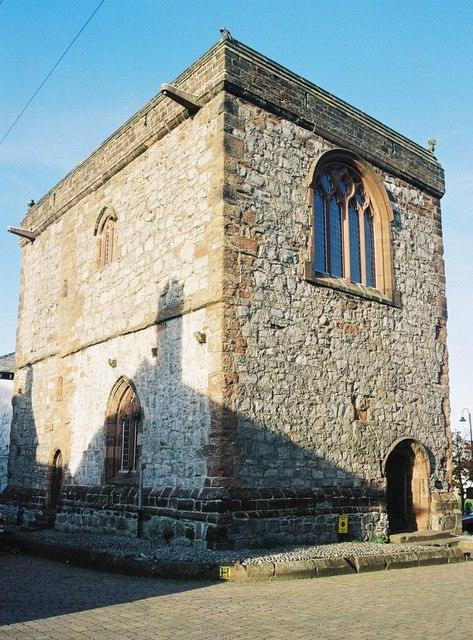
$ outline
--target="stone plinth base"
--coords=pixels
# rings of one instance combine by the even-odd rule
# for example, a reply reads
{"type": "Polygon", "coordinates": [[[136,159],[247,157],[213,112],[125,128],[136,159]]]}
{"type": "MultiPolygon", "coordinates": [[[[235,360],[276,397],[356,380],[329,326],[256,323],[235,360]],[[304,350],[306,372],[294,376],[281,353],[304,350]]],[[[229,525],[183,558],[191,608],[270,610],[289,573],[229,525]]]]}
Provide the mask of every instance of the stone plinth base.
{"type": "MultiPolygon", "coordinates": [[[[387,533],[387,521],[381,492],[371,488],[333,487],[305,489],[265,489],[219,488],[186,489],[167,487],[160,489],[145,488],[142,497],[142,509],[138,509],[138,490],[136,485],[109,485],[94,487],[70,485],[64,487],[58,504],[55,527],[64,531],[82,530],[136,536],[139,527],[143,537],[167,544],[181,544],[219,548],[261,547],[290,544],[316,544],[348,539],[366,540],[387,533]],[[348,533],[338,534],[338,515],[348,515],[348,533]]],[[[24,504],[27,524],[34,524],[45,510],[45,493],[23,490],[11,490],[3,494],[3,502],[11,505],[24,504]]]]}
{"type": "Polygon", "coordinates": [[[431,497],[431,506],[429,522],[431,531],[449,531],[456,535],[461,535],[462,531],[462,520],[461,511],[458,506],[458,499],[456,495],[452,493],[433,493],[431,497]]]}
{"type": "MultiPolygon", "coordinates": [[[[138,489],[136,485],[110,485],[101,486],[65,486],[59,500],[55,522],[55,528],[65,531],[81,530],[135,537],[139,529],[143,537],[155,540],[160,544],[191,545],[212,548],[251,548],[281,545],[330,543],[345,540],[367,540],[386,535],[388,528],[384,492],[373,487],[277,488],[210,488],[190,489],[167,487],[159,489],[144,488],[142,499],[142,508],[138,510],[138,489]],[[348,515],[348,533],[338,533],[338,515],[348,515]]],[[[10,489],[2,494],[1,499],[12,521],[17,517],[18,505],[22,505],[24,524],[38,524],[46,512],[44,491],[10,489]]],[[[461,519],[455,496],[441,493],[432,495],[430,522],[430,530],[456,532],[461,531],[461,519]]]]}

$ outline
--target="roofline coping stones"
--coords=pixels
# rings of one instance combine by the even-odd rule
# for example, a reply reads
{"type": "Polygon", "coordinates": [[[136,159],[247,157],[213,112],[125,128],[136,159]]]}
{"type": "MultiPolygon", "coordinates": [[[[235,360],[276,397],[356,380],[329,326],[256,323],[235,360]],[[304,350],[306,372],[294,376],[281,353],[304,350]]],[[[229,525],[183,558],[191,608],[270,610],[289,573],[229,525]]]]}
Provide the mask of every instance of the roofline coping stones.
{"type": "MultiPolygon", "coordinates": [[[[228,39],[220,40],[174,80],[172,84],[193,93],[205,104],[219,92],[224,91],[256,104],[324,137],[330,141],[352,149],[376,165],[422,188],[437,197],[441,197],[445,191],[442,167],[431,152],[368,115],[240,42],[228,39]],[[275,75],[291,89],[292,104],[285,93],[284,99],[260,85],[275,75]],[[381,153],[363,147],[363,134],[385,143],[381,153]],[[333,119],[324,119],[323,107],[339,113],[341,129],[333,119]],[[253,66],[254,78],[249,73],[245,79],[238,66],[253,66]],[[347,140],[345,128],[348,123],[353,129],[352,140],[347,140]],[[419,177],[419,168],[423,175],[419,177]]],[[[26,213],[21,226],[40,233],[90,192],[95,190],[176,126],[192,115],[180,106],[169,100],[160,92],[113,133],[82,162],[73,169],[49,191],[26,213]],[[129,144],[125,141],[117,162],[107,171],[92,171],[93,163],[105,155],[109,148],[128,134],[131,138],[129,144]],[[148,117],[155,119],[146,130],[130,133],[142,122],[146,128],[148,117]],[[80,192],[75,185],[82,182],[86,183],[80,192]],[[87,182],[87,173],[91,174],[87,182]]]]}

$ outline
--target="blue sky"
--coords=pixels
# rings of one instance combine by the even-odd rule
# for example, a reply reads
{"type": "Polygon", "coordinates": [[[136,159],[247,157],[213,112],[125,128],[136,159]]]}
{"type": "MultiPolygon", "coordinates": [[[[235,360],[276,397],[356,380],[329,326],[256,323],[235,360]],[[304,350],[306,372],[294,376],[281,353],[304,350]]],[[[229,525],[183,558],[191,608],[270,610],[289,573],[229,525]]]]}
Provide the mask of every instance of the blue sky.
{"type": "MultiPolygon", "coordinates": [[[[14,350],[19,273],[19,252],[15,239],[2,231],[8,224],[18,224],[31,197],[36,200],[160,89],[160,83],[170,81],[219,38],[218,28],[225,24],[237,38],[423,145],[431,135],[438,140],[436,154],[446,171],[447,193],[442,201],[448,286],[452,425],[456,427],[462,407],[473,407],[473,341],[471,337],[473,262],[472,172],[473,124],[473,1],[340,0],[336,1],[280,0],[107,0],[0,149],[0,354],[14,350]]],[[[0,6],[0,137],[97,4],[99,0],[5,0],[0,6]]]]}

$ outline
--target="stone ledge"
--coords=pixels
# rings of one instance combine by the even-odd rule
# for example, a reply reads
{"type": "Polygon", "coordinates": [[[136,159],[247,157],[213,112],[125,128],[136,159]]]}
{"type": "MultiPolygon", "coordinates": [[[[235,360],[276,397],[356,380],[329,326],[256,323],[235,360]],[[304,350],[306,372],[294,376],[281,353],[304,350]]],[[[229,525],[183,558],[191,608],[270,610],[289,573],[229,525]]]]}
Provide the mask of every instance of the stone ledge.
{"type": "Polygon", "coordinates": [[[208,560],[199,559],[155,558],[145,556],[137,552],[122,554],[111,549],[81,547],[67,541],[61,542],[46,541],[34,538],[34,534],[22,531],[7,531],[3,539],[7,544],[30,554],[114,573],[181,580],[228,581],[259,581],[264,580],[317,578],[373,571],[451,563],[468,560],[459,549],[445,549],[441,548],[421,549],[415,552],[407,552],[366,556],[357,556],[308,559],[304,560],[268,561],[253,563],[234,562],[230,564],[221,564],[216,557],[208,560]]]}
{"type": "Polygon", "coordinates": [[[391,296],[385,295],[376,289],[357,283],[351,282],[345,278],[339,278],[331,276],[314,271],[312,263],[308,261],[304,263],[304,279],[312,284],[342,292],[351,295],[397,308],[402,308],[401,295],[398,291],[394,291],[391,296]]]}
{"type": "Polygon", "coordinates": [[[388,555],[384,557],[385,565],[386,570],[415,567],[419,566],[419,560],[417,554],[414,552],[406,552],[402,554],[396,554],[388,555]]]}
{"type": "Polygon", "coordinates": [[[346,559],[348,563],[352,566],[357,573],[362,573],[374,571],[382,570],[386,568],[386,562],[384,556],[351,556],[346,559]]]}

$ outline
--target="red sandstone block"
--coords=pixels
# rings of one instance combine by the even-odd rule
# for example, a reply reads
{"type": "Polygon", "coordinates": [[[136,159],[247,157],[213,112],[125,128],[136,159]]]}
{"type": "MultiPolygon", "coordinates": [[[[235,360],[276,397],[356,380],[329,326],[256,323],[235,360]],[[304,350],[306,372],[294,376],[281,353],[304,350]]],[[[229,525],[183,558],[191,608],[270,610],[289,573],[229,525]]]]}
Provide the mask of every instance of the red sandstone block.
{"type": "Polygon", "coordinates": [[[318,558],[313,561],[316,568],[317,577],[322,577],[346,574],[354,572],[354,568],[343,558],[318,558]]]}

